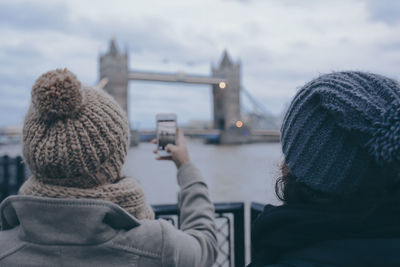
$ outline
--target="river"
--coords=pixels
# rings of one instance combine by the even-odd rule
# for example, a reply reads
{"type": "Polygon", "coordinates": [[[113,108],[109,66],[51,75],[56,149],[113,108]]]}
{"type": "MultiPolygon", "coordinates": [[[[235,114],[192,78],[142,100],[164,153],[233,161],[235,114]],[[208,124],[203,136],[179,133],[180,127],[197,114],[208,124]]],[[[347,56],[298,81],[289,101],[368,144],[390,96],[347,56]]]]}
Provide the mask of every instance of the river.
{"type": "MultiPolygon", "coordinates": [[[[252,201],[264,203],[279,203],[274,193],[274,183],[279,174],[279,164],[282,158],[279,143],[262,143],[224,146],[220,145],[206,145],[200,140],[187,139],[188,149],[192,160],[202,172],[209,187],[211,197],[214,202],[223,202],[242,201],[248,203],[252,201]]],[[[126,162],[124,166],[123,173],[139,180],[145,190],[148,202],[152,204],[175,203],[177,199],[178,186],[176,180],[176,167],[171,161],[155,161],[155,156],[152,152],[154,145],[150,143],[140,143],[139,146],[130,148],[126,162]]],[[[18,156],[21,150],[20,146],[0,146],[0,155],[7,154],[11,156],[18,156]]]]}

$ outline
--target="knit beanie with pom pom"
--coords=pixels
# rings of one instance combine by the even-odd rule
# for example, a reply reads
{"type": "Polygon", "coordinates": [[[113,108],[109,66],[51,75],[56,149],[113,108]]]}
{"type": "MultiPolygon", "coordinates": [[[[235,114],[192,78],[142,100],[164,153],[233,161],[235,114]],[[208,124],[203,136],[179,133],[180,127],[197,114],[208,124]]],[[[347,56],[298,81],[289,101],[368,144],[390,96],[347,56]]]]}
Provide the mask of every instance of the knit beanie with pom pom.
{"type": "Polygon", "coordinates": [[[82,86],[76,76],[66,69],[59,69],[45,73],[39,77],[33,86],[31,93],[32,102],[26,115],[23,130],[23,151],[24,159],[30,168],[32,175],[23,185],[20,190],[20,194],[63,198],[97,198],[111,201],[118,204],[139,219],[150,218],[154,217],[152,210],[146,203],[144,194],[139,184],[131,178],[121,176],[121,170],[126,157],[129,141],[129,127],[127,119],[121,108],[114,99],[101,89],[82,86]]]}
{"type": "MultiPolygon", "coordinates": [[[[281,131],[281,142],[286,165],[291,173],[301,182],[316,190],[333,193],[350,193],[355,191],[364,183],[363,179],[367,176],[372,166],[377,166],[380,170],[390,166],[400,166],[400,87],[398,82],[383,76],[370,73],[358,72],[338,72],[320,76],[300,89],[294,98],[285,116],[281,131]]],[[[384,177],[376,177],[377,184],[384,177]]]]}

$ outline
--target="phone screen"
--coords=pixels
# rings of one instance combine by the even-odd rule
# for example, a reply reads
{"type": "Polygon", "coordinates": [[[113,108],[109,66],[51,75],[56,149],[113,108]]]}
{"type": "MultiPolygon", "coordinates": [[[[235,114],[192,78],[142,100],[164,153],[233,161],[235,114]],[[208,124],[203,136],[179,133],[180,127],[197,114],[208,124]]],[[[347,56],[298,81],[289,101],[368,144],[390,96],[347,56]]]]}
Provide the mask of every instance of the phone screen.
{"type": "Polygon", "coordinates": [[[158,140],[158,150],[165,150],[165,146],[168,144],[175,144],[176,136],[176,121],[174,120],[160,120],[159,119],[157,128],[158,134],[157,132],[158,140]]]}

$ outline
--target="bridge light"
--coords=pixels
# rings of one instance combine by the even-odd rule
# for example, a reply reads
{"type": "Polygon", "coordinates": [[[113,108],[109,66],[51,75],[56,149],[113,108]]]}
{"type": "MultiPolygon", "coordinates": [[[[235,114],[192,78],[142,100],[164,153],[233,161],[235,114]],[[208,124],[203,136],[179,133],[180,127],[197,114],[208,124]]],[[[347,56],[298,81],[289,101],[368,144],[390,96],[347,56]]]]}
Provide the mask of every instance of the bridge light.
{"type": "Polygon", "coordinates": [[[219,88],[222,90],[226,88],[226,83],[222,81],[222,82],[219,83],[219,88]]]}
{"type": "Polygon", "coordinates": [[[243,126],[243,122],[239,120],[239,122],[238,120],[235,124],[237,128],[241,128],[243,126]]]}

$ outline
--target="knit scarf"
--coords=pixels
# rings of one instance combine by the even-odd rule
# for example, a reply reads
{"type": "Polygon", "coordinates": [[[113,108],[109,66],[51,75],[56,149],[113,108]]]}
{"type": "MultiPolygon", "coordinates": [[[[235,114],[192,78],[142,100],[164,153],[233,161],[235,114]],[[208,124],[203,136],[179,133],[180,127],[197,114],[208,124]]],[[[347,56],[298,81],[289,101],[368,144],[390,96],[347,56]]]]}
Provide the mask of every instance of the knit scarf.
{"type": "Polygon", "coordinates": [[[317,206],[291,205],[274,206],[270,205],[265,206],[263,213],[257,218],[252,227],[252,245],[254,249],[254,253],[253,260],[249,267],[261,266],[276,263],[279,257],[288,252],[307,247],[319,242],[326,240],[335,240],[369,238],[389,238],[400,237],[400,206],[398,202],[379,205],[373,208],[363,210],[352,208],[351,206],[338,208],[330,208],[317,206]]]}
{"type": "Polygon", "coordinates": [[[144,193],[139,183],[134,178],[126,177],[113,184],[106,184],[92,188],[87,188],[85,189],[47,184],[42,182],[34,176],[31,176],[22,186],[19,191],[19,195],[27,195],[43,197],[60,198],[66,198],[83,199],[81,198],[108,200],[118,205],[123,208],[139,220],[144,219],[154,219],[154,213],[151,207],[146,202],[144,193]]]}

